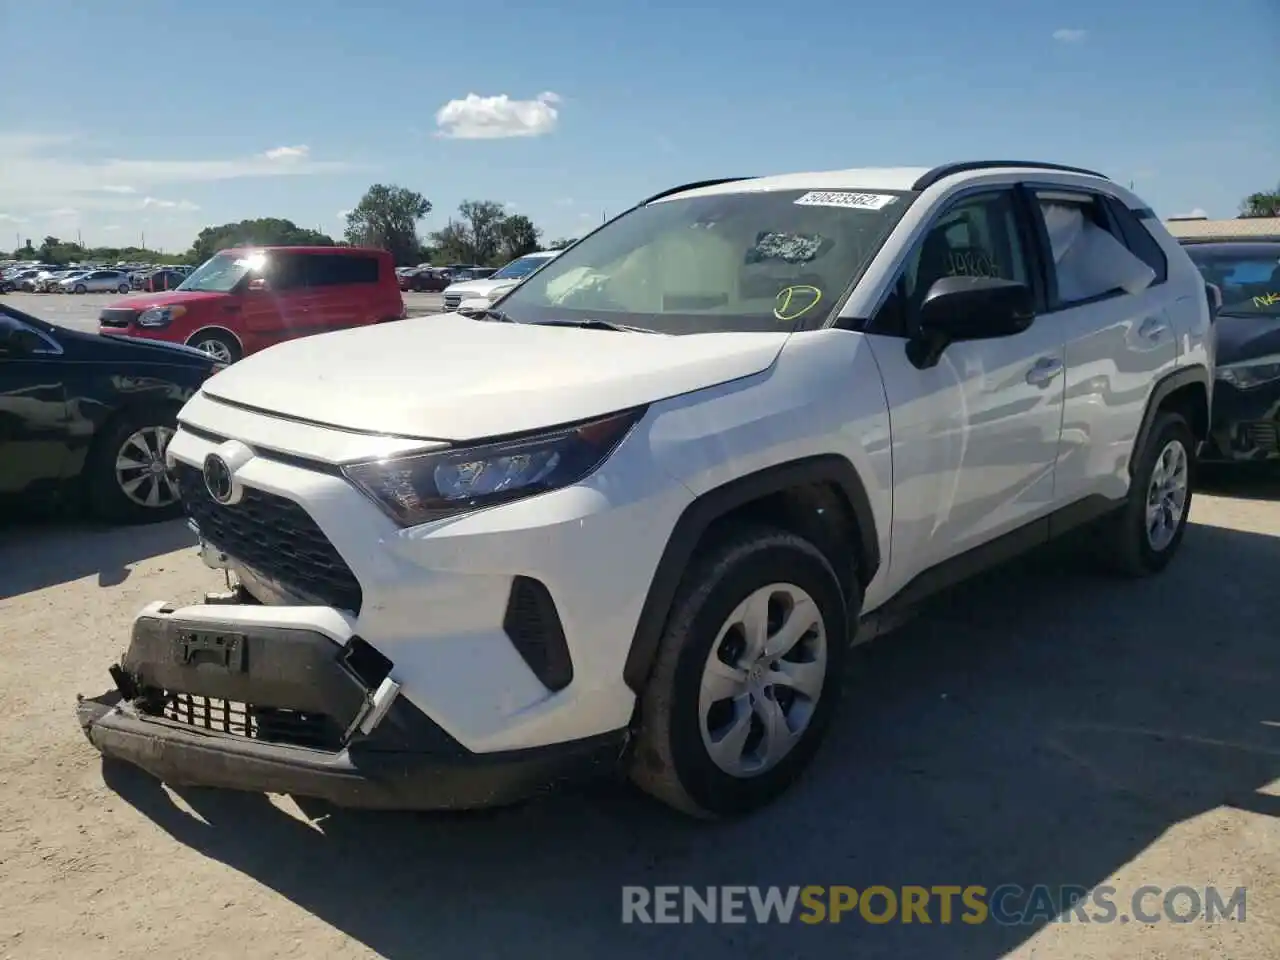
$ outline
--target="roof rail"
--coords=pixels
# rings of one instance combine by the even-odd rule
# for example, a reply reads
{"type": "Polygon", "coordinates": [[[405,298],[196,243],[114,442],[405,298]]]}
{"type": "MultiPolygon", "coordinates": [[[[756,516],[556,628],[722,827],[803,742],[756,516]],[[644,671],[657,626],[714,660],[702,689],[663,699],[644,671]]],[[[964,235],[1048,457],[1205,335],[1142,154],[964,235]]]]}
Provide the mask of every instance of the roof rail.
{"type": "Polygon", "coordinates": [[[746,180],[755,179],[755,177],[726,177],[692,182],[667,189],[645,199],[639,202],[636,206],[643,206],[671,195],[689,190],[697,189],[746,180]]]}
{"type": "Polygon", "coordinates": [[[1053,163],[1033,161],[972,161],[948,163],[933,168],[916,180],[911,189],[917,191],[924,190],[945,178],[960,173],[988,169],[1013,168],[1034,168],[1064,172],[1076,173],[1106,179],[1110,179],[1103,174],[1089,169],[1053,163]]]}

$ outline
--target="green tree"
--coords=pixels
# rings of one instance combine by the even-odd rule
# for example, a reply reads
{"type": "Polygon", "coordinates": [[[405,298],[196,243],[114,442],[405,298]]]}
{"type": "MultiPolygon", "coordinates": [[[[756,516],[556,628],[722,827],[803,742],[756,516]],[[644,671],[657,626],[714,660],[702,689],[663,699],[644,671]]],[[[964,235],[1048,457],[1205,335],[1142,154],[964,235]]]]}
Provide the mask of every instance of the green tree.
{"type": "Polygon", "coordinates": [[[376,247],[390,251],[397,265],[410,265],[419,262],[420,243],[417,232],[418,223],[433,209],[430,201],[420,193],[395,185],[373,184],[354,209],[346,215],[345,239],[352,245],[376,247]]]}
{"type": "Polygon", "coordinates": [[[299,227],[290,220],[275,218],[261,218],[207,227],[200,231],[186,257],[193,264],[203,263],[220,250],[238,246],[333,246],[334,242],[332,238],[315,230],[299,227]]]}
{"type": "Polygon", "coordinates": [[[521,214],[506,216],[499,225],[498,230],[500,241],[500,259],[507,262],[538,250],[541,232],[528,217],[521,214]]]}
{"type": "Polygon", "coordinates": [[[512,249],[526,253],[536,249],[540,233],[528,218],[521,215],[508,215],[503,204],[492,201],[466,200],[459,205],[458,216],[431,236],[431,244],[437,251],[443,262],[468,263],[497,266],[522,253],[511,254],[512,249]]]}
{"type": "Polygon", "coordinates": [[[1240,218],[1280,217],[1280,184],[1274,190],[1254,193],[1245,198],[1241,203],[1240,218]]]}

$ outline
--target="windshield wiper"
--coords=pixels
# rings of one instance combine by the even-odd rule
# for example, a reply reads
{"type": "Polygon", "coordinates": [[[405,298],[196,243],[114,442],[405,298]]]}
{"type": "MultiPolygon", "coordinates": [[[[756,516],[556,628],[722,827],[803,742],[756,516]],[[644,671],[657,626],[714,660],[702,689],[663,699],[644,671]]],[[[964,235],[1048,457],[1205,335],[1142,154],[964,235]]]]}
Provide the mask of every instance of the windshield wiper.
{"type": "Polygon", "coordinates": [[[658,332],[651,329],[621,324],[598,318],[588,318],[584,319],[556,319],[536,322],[535,325],[569,327],[584,329],[603,330],[618,332],[633,332],[651,334],[658,332]]]}

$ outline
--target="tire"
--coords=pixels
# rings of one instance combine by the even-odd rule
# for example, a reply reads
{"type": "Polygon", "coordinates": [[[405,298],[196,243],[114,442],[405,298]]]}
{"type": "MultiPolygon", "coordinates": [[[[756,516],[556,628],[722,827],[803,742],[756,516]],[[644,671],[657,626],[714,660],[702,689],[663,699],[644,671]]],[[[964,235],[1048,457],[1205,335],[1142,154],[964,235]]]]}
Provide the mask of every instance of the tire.
{"type": "Polygon", "coordinates": [[[110,422],[96,440],[87,463],[84,478],[91,510],[96,517],[109,522],[130,523],[156,522],[177,517],[182,511],[176,485],[168,475],[151,469],[151,462],[164,463],[164,451],[176,427],[176,411],[163,408],[149,407],[127,412],[110,422]],[[137,463],[138,467],[120,467],[126,461],[137,463]]]}
{"type": "Polygon", "coordinates": [[[117,288],[117,292],[122,295],[126,295],[130,293],[131,289],[130,285],[126,283],[121,283],[117,288]]]}
{"type": "Polygon", "coordinates": [[[87,293],[87,287],[83,284],[76,284],[73,291],[77,294],[82,294],[82,295],[87,293]]]}
{"type": "Polygon", "coordinates": [[[834,571],[822,553],[808,541],[779,529],[752,527],[737,532],[695,557],[676,595],[649,680],[641,696],[638,727],[627,774],[638,787],[677,810],[704,819],[739,816],[763,806],[782,794],[800,775],[815,755],[838,705],[849,638],[848,623],[860,613],[860,595],[846,600],[834,571]],[[770,595],[766,609],[788,617],[810,611],[821,633],[811,630],[788,652],[772,663],[825,659],[825,670],[812,680],[816,698],[802,696],[789,687],[768,687],[768,660],[756,661],[766,674],[738,671],[749,686],[733,681],[734,701],[702,696],[714,650],[720,662],[749,663],[744,632],[734,624],[749,599],[770,595]],[[800,727],[799,736],[773,762],[759,763],[768,756],[761,717],[772,709],[788,715],[788,728],[800,727]],[[708,743],[728,744],[732,735],[716,736],[720,730],[739,729],[746,724],[744,749],[721,750],[721,757],[738,758],[736,771],[713,758],[708,743]]]}
{"type": "Polygon", "coordinates": [[[1188,422],[1179,414],[1163,411],[1156,414],[1144,448],[1138,454],[1126,504],[1106,521],[1100,545],[1102,566],[1117,576],[1136,578],[1160,572],[1171,562],[1182,542],[1191,508],[1196,462],[1194,454],[1196,442],[1188,422]],[[1168,474],[1171,466],[1174,470],[1170,481],[1162,484],[1159,536],[1154,534],[1148,518],[1148,501],[1157,478],[1168,474]]]}
{"type": "Polygon", "coordinates": [[[242,358],[243,353],[239,343],[230,335],[214,331],[208,331],[197,334],[188,341],[187,345],[202,350],[218,361],[224,363],[233,363],[242,358]]]}

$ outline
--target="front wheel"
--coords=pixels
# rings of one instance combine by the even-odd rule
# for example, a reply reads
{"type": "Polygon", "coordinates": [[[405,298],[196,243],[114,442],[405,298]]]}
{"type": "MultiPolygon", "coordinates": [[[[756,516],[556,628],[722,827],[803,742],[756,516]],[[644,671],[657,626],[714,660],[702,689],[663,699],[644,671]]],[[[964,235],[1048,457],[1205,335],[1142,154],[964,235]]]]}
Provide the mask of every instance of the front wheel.
{"type": "Polygon", "coordinates": [[[87,294],[87,289],[86,285],[82,284],[76,284],[73,291],[77,294],[87,294]]]}
{"type": "Polygon", "coordinates": [[[839,700],[850,618],[858,616],[860,601],[847,602],[834,571],[822,553],[808,541],[781,530],[753,527],[730,537],[695,560],[678,593],[660,644],[653,672],[641,696],[639,727],[629,765],[629,777],[642,789],[676,809],[701,818],[742,815],[764,805],[783,793],[808,766],[824,737],[839,700]]]}
{"type": "Polygon", "coordinates": [[[1104,566],[1121,576],[1138,577],[1160,572],[1171,562],[1183,539],[1190,512],[1194,479],[1196,440],[1185,418],[1176,412],[1157,413],[1143,450],[1136,451],[1130,491],[1125,506],[1108,519],[1103,530],[1102,555],[1104,566]]]}
{"type": "Polygon", "coordinates": [[[229,335],[215,331],[207,331],[197,335],[188,341],[187,345],[203,351],[218,363],[230,364],[235,362],[242,358],[242,351],[238,342],[229,335]]]}
{"type": "Polygon", "coordinates": [[[130,293],[131,289],[130,285],[126,283],[121,283],[117,288],[117,292],[123,295],[130,293]]]}
{"type": "Polygon", "coordinates": [[[95,444],[85,473],[90,503],[95,515],[104,520],[126,523],[142,523],[170,519],[180,515],[181,509],[177,485],[167,471],[165,461],[167,446],[175,431],[175,418],[172,412],[159,408],[148,409],[127,413],[110,424],[95,444]]]}

